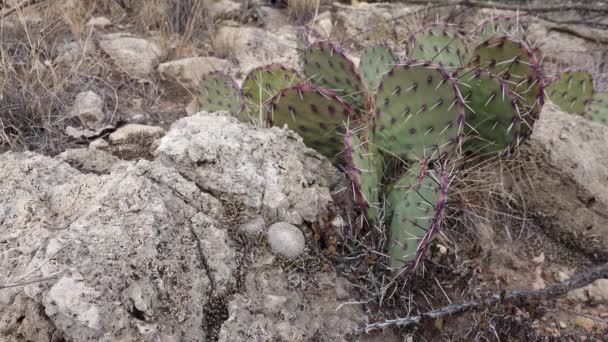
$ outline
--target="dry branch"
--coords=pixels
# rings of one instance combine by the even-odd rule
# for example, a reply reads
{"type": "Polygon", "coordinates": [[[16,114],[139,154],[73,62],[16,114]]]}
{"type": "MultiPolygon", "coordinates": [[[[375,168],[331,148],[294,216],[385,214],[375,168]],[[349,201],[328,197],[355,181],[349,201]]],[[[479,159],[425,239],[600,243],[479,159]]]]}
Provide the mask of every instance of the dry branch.
{"type": "Polygon", "coordinates": [[[527,299],[554,298],[564,294],[571,290],[585,286],[598,279],[603,278],[608,278],[608,263],[605,264],[577,274],[571,278],[560,283],[552,285],[540,290],[532,291],[527,291],[513,290],[497,293],[488,298],[470,301],[451,305],[435,310],[418,315],[366,324],[361,324],[363,325],[353,333],[358,334],[368,333],[372,331],[395,326],[404,327],[417,324],[424,320],[431,320],[480,308],[497,305],[507,300],[522,299],[527,299]]]}

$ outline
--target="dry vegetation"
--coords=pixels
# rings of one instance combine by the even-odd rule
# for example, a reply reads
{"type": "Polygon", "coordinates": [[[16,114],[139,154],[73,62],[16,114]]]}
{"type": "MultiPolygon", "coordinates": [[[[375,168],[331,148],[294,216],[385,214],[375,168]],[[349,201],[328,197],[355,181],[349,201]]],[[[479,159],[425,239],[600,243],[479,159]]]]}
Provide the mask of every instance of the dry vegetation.
{"type": "Polygon", "coordinates": [[[306,22],[314,18],[318,13],[319,8],[320,4],[320,0],[288,0],[287,2],[290,16],[299,22],[302,23],[306,22]]]}
{"type": "Polygon", "coordinates": [[[120,72],[96,46],[96,39],[100,33],[85,24],[94,16],[105,16],[111,19],[115,29],[125,29],[147,36],[153,34],[155,40],[165,54],[162,59],[167,60],[191,54],[197,49],[196,43],[208,32],[205,0],[140,0],[132,1],[110,0],[67,1],[42,1],[28,7],[18,8],[9,15],[0,17],[0,124],[0,151],[13,150],[33,150],[48,154],[54,154],[63,150],[70,141],[64,134],[64,129],[73,122],[66,116],[75,97],[80,91],[93,90],[103,98],[110,123],[119,120],[123,109],[133,97],[148,109],[156,106],[163,92],[154,82],[142,85],[128,75],[120,72]]]}

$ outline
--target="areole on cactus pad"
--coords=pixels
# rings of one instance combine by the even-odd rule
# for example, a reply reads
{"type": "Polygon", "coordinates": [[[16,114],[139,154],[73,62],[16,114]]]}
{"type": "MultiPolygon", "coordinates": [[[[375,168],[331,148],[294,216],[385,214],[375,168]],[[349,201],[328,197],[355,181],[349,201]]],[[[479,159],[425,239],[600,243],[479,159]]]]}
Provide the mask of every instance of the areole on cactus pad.
{"type": "Polygon", "coordinates": [[[451,27],[445,24],[435,24],[424,28],[417,32],[411,35],[408,45],[408,57],[415,60],[427,60],[442,66],[448,70],[451,71],[466,64],[468,60],[468,53],[467,46],[463,38],[451,27]]]}
{"type": "Polygon", "coordinates": [[[304,58],[303,71],[310,83],[316,86],[331,90],[356,109],[363,109],[367,102],[367,93],[360,77],[352,61],[346,57],[342,50],[332,43],[324,41],[313,43],[304,53],[304,58]]]}
{"type": "Polygon", "coordinates": [[[466,122],[465,128],[466,138],[464,145],[466,149],[477,154],[490,154],[508,151],[510,147],[518,143],[520,138],[521,120],[518,110],[516,97],[509,89],[506,83],[486,70],[477,68],[460,70],[455,76],[458,80],[459,88],[465,102],[466,108],[465,112],[466,122]]]}
{"type": "Polygon", "coordinates": [[[392,215],[390,223],[388,245],[388,253],[390,257],[390,265],[392,269],[414,268],[418,265],[424,254],[432,237],[439,230],[447,197],[449,184],[449,176],[446,172],[429,169],[424,161],[411,167],[406,174],[396,182],[388,196],[388,206],[392,215]]]}
{"type": "Polygon", "coordinates": [[[237,85],[231,77],[220,71],[214,71],[203,76],[201,83],[199,95],[197,99],[201,108],[204,110],[211,112],[216,111],[227,111],[234,115],[241,115],[238,113],[242,112],[242,104],[241,99],[237,85]]]}
{"type": "Polygon", "coordinates": [[[306,145],[316,150],[333,161],[343,148],[342,139],[347,127],[351,125],[356,125],[357,118],[351,106],[341,99],[333,92],[326,89],[308,85],[300,85],[284,89],[272,98],[267,114],[267,119],[270,126],[280,126],[286,125],[291,129],[297,132],[303,139],[306,145]]]}
{"type": "Polygon", "coordinates": [[[361,133],[356,130],[348,130],[344,139],[345,170],[352,182],[355,200],[368,219],[375,220],[379,218],[381,207],[380,197],[382,176],[382,156],[371,143],[365,133],[365,127],[361,127],[361,133]]]}
{"type": "Polygon", "coordinates": [[[550,100],[564,111],[569,113],[582,115],[585,111],[586,107],[593,95],[593,82],[591,74],[582,70],[569,70],[562,73],[546,86],[546,92],[550,100]]]}
{"type": "Polygon", "coordinates": [[[464,119],[464,104],[454,79],[440,67],[426,62],[410,62],[394,66],[382,79],[374,99],[375,113],[373,120],[374,142],[383,153],[388,153],[403,159],[412,160],[418,160],[430,157],[438,157],[452,152],[459,146],[462,127],[464,119]]]}
{"type": "Polygon", "coordinates": [[[247,112],[251,117],[251,122],[256,122],[260,125],[266,121],[264,115],[266,111],[265,107],[268,103],[270,99],[283,89],[300,84],[304,82],[295,70],[276,64],[272,64],[253,69],[247,76],[243,82],[241,90],[247,112]]]}
{"type": "Polygon", "coordinates": [[[522,135],[529,135],[544,103],[544,92],[543,77],[540,64],[529,46],[521,40],[507,36],[494,36],[478,45],[473,53],[473,58],[469,66],[484,68],[507,83],[509,88],[518,99],[519,112],[523,120],[521,128],[522,135]]]}
{"type": "Polygon", "coordinates": [[[525,31],[520,21],[520,18],[516,16],[496,16],[487,19],[481,22],[470,34],[470,38],[476,43],[480,43],[494,36],[509,36],[521,39],[523,39],[525,31]]]}

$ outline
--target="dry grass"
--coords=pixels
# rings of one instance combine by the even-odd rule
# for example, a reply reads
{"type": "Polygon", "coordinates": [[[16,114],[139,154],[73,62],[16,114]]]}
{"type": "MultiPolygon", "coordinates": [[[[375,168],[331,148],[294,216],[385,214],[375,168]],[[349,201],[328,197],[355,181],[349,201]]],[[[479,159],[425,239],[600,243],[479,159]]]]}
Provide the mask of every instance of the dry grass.
{"type": "Polygon", "coordinates": [[[213,49],[213,53],[215,57],[220,58],[227,58],[233,55],[235,52],[236,43],[239,38],[238,34],[243,31],[230,27],[220,27],[215,33],[211,39],[213,49]]]}
{"type": "Polygon", "coordinates": [[[85,24],[94,16],[107,16],[115,26],[108,31],[122,30],[153,38],[165,53],[165,58],[177,58],[193,54],[197,44],[207,32],[206,9],[206,0],[135,0],[131,1],[109,0],[59,0],[41,2],[19,10],[0,20],[0,133],[0,151],[13,150],[17,151],[32,150],[52,155],[60,152],[70,145],[70,140],[64,134],[65,126],[77,124],[66,117],[77,94],[82,91],[93,90],[104,99],[108,124],[117,121],[131,99],[144,103],[142,110],[158,107],[164,92],[156,83],[142,84],[117,69],[110,60],[95,47],[97,38],[105,31],[93,30],[85,24]],[[86,53],[78,49],[68,53],[70,62],[61,61],[65,44],[70,44],[90,47],[86,53]]]}
{"type": "Polygon", "coordinates": [[[300,23],[304,23],[314,18],[318,11],[320,4],[320,0],[287,0],[288,5],[289,15],[294,19],[300,23]]]}

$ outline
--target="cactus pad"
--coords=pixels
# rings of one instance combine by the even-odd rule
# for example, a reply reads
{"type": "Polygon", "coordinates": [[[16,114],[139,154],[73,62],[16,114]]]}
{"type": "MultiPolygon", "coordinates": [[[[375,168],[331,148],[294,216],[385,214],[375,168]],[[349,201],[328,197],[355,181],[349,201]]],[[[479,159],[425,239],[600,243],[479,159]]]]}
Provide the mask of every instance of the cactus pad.
{"type": "Polygon", "coordinates": [[[459,145],[462,126],[464,119],[464,105],[455,81],[449,74],[440,67],[427,63],[407,62],[409,63],[394,66],[382,79],[374,99],[375,107],[375,115],[373,126],[375,143],[381,151],[388,151],[392,154],[404,159],[419,160],[425,157],[435,157],[451,152],[459,145]]]}
{"type": "Polygon", "coordinates": [[[504,81],[509,85],[509,89],[517,96],[518,100],[519,111],[522,118],[522,133],[525,137],[530,133],[544,103],[543,78],[539,63],[530,47],[522,41],[506,36],[495,36],[478,45],[474,52],[470,66],[484,68],[504,81]]]}
{"type": "Polygon", "coordinates": [[[359,66],[359,71],[361,74],[362,79],[366,87],[369,92],[374,92],[378,86],[384,74],[390,70],[395,62],[395,58],[389,48],[383,45],[379,45],[366,49],[362,54],[359,66]]]}
{"type": "Polygon", "coordinates": [[[200,85],[200,93],[197,99],[201,109],[209,112],[220,111],[227,111],[234,115],[239,115],[242,108],[242,104],[238,89],[233,79],[229,76],[219,71],[213,71],[203,76],[200,85]]]}
{"type": "Polygon", "coordinates": [[[455,30],[444,24],[436,24],[425,28],[413,34],[410,38],[408,46],[408,57],[417,60],[427,60],[445,67],[446,69],[450,70],[464,65],[468,59],[467,45],[455,30]]]}
{"type": "Polygon", "coordinates": [[[588,109],[585,115],[588,119],[592,121],[601,123],[608,126],[608,92],[594,94],[589,104],[588,109]]]}
{"type": "Polygon", "coordinates": [[[495,16],[483,21],[471,32],[470,36],[475,42],[480,43],[494,36],[500,35],[501,36],[508,36],[522,38],[524,35],[525,31],[519,20],[519,17],[501,16],[495,16]]]}
{"type": "Polygon", "coordinates": [[[305,144],[330,159],[334,159],[343,148],[343,136],[345,129],[354,119],[354,113],[351,107],[332,92],[328,90],[308,85],[300,85],[284,89],[272,98],[268,111],[267,118],[270,126],[287,126],[301,135],[305,144]]]}
{"type": "Polygon", "coordinates": [[[392,219],[390,223],[390,233],[388,251],[390,258],[390,266],[394,269],[413,269],[418,265],[424,254],[433,235],[439,230],[448,190],[449,178],[447,174],[429,170],[424,164],[413,168],[415,171],[407,174],[397,182],[389,195],[389,204],[393,209],[392,219]]]}
{"type": "Polygon", "coordinates": [[[251,117],[251,121],[261,124],[264,122],[263,115],[265,112],[265,106],[271,98],[277,94],[282,89],[303,83],[303,79],[298,74],[295,70],[278,65],[267,65],[253,70],[248,74],[243,83],[241,91],[248,115],[251,117]]]}
{"type": "Polygon", "coordinates": [[[355,200],[369,220],[374,220],[379,217],[380,207],[379,196],[381,184],[382,172],[382,158],[376,149],[372,146],[364,135],[353,130],[349,130],[346,134],[344,140],[346,167],[346,172],[352,182],[355,200]]]}
{"type": "Polygon", "coordinates": [[[469,150],[483,154],[500,153],[517,143],[520,135],[520,124],[521,119],[519,115],[515,95],[508,89],[508,85],[497,77],[482,69],[475,69],[471,70],[463,70],[457,75],[459,88],[466,105],[465,114],[465,132],[468,138],[464,145],[469,150]]]}
{"type": "Polygon", "coordinates": [[[306,51],[304,59],[303,70],[304,74],[310,81],[314,85],[331,90],[354,107],[359,109],[364,107],[367,101],[367,96],[361,78],[357,72],[354,65],[337,46],[325,41],[313,43],[306,51]]]}
{"type": "Polygon", "coordinates": [[[552,102],[560,107],[564,111],[569,113],[582,115],[585,111],[586,106],[591,99],[593,94],[593,86],[592,77],[588,72],[571,70],[562,73],[546,87],[546,91],[549,98],[552,102]]]}

